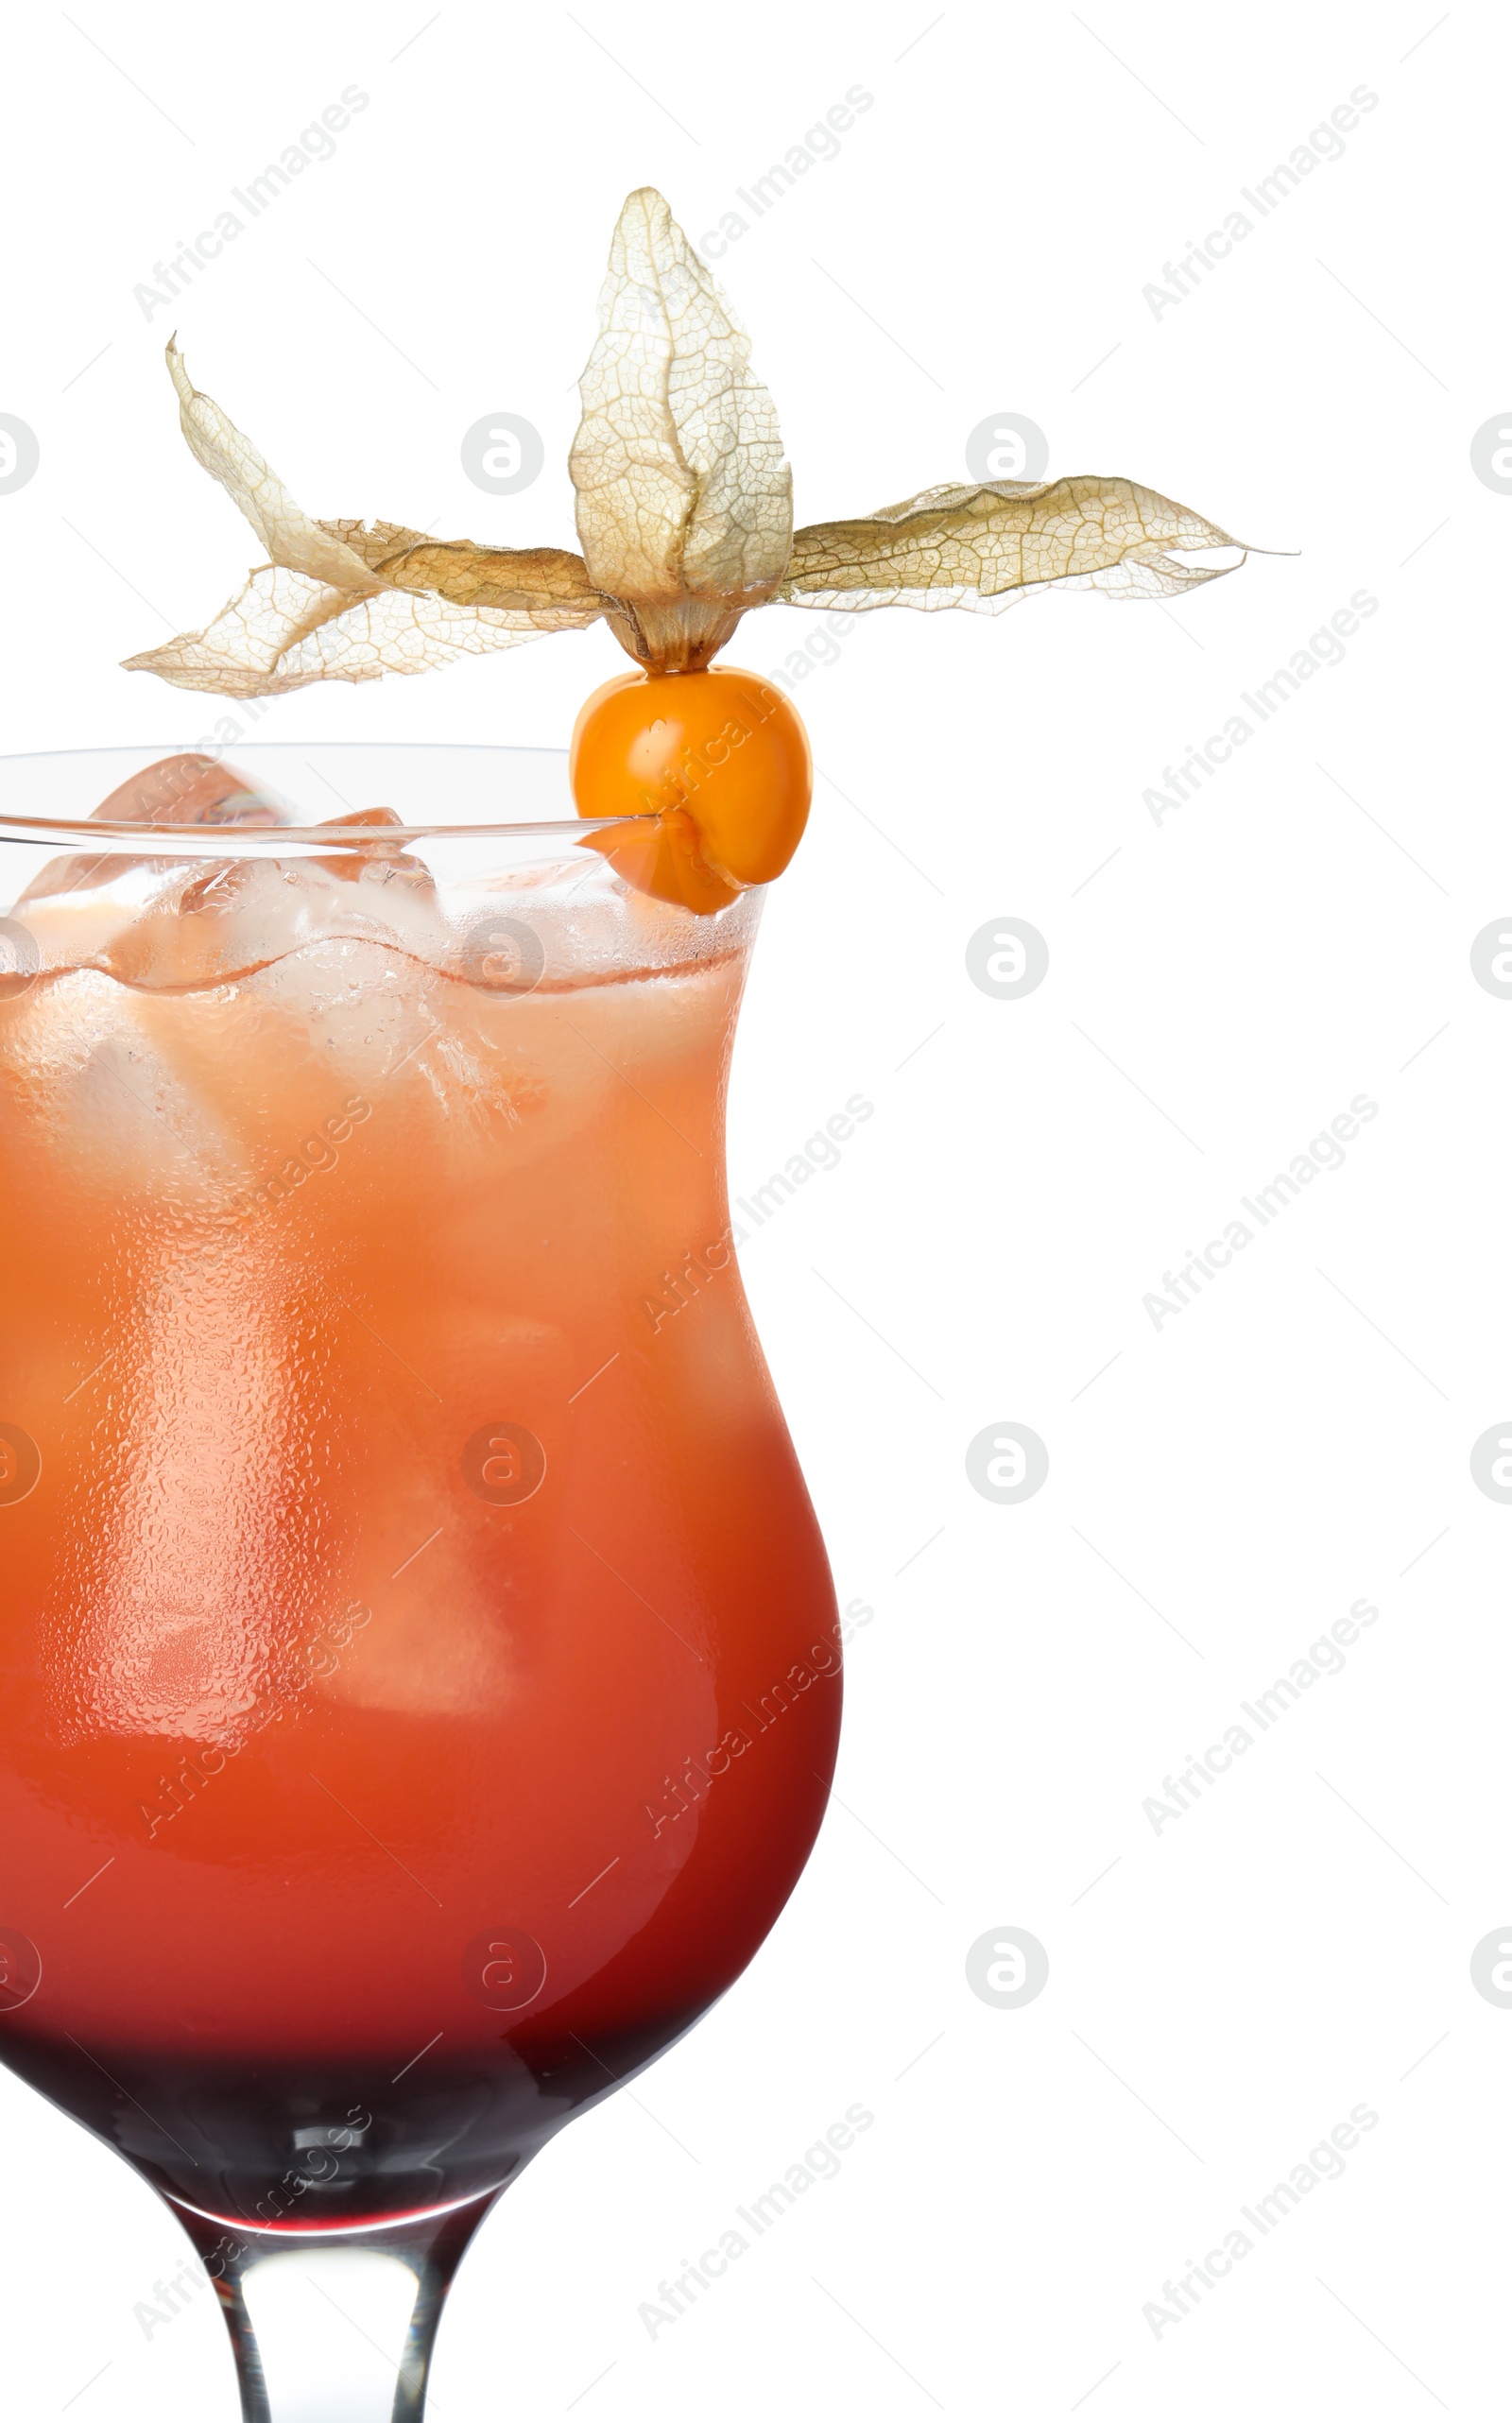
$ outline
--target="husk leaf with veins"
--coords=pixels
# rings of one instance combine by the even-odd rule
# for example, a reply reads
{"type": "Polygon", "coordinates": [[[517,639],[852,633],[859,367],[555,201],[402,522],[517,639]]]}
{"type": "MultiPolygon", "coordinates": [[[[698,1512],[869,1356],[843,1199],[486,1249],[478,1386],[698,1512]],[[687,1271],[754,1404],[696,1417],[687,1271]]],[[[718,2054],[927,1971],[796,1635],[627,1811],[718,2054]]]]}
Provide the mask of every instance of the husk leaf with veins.
{"type": "Polygon", "coordinates": [[[429,668],[605,618],[631,657],[654,671],[696,670],[725,646],[744,613],[769,602],[856,611],[893,605],[993,612],[1045,589],[1094,588],[1114,598],[1175,595],[1233,569],[1181,563],[1179,554],[1239,544],[1203,517],[1126,478],[1080,475],[1042,484],[943,485],[858,518],[792,529],[791,481],[772,400],[751,368],[747,335],[657,192],[644,187],[625,201],[599,304],[600,332],[579,385],[584,411],[570,457],[581,555],[554,547],[513,549],[436,539],[391,524],[311,520],[248,438],[191,381],[175,339],[166,351],[187,444],[249,522],[268,558],[206,627],[127,661],[182,687],[233,696],[273,696],[327,679],[358,681],[429,668]]]}

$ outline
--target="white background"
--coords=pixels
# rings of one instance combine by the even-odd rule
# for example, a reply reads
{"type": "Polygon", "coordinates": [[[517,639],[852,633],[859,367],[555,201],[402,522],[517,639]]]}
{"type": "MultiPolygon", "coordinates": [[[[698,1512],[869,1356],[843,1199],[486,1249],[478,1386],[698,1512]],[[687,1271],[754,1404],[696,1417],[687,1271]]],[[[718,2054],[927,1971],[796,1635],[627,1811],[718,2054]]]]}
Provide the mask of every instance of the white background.
{"type": "MultiPolygon", "coordinates": [[[[696,241],[854,84],[874,106],[718,263],[781,412],[802,521],[862,510],[964,473],[967,433],[1009,409],[1048,433],[1051,472],[1125,471],[1276,551],[1169,609],[1071,596],[988,617],[875,614],[797,690],[820,770],[810,838],[770,903],[736,1066],[730,1179],[747,1193],[858,1090],[876,1115],[746,1250],[747,1281],[847,1600],[862,1598],[836,1807],[790,1908],[745,1980],[642,2088],[565,2132],[490,2220],[460,2275],[434,2377],[438,2417],[1065,2416],[1499,2414],[1504,2407],[1508,2014],[1472,1989],[1471,1948],[1508,1919],[1507,1509],[1472,1486],[1470,1445],[1512,1410],[1504,1222],[1508,1005],[1471,979],[1470,939],[1512,905],[1503,753],[1503,559],[1512,505],[1472,473],[1471,435],[1506,406],[1503,16],[1490,6],[1120,7],[644,11],[444,6],[104,9],[13,16],[7,33],[4,409],[37,430],[42,468],[0,507],[6,748],[198,739],[215,710],[115,664],[210,613],[239,581],[255,543],[183,451],[160,353],[167,334],[308,506],[510,543],[574,543],[566,456],[613,215],[629,186],[654,181],[696,241]],[[858,2100],[876,2124],[692,2312],[650,2337],[637,2308],[858,2100]],[[146,318],[132,291],[352,82],[371,105],[177,302],[146,318]],[[1348,1658],[1159,1835],[1142,1805],[1361,1596],[1381,1610],[1348,1658]],[[1362,1091],[1379,1116],[1197,1299],[1157,1329],[1141,1300],[1362,1091]],[[1362,589],[1380,610],[1183,808],[1156,824],[1142,794],[1362,589]],[[1188,299],[1156,318],[1142,290],[1364,83],[1380,104],[1188,299]],[[1378,2124],[1194,2311],[1156,2333],[1143,2310],[1359,2104],[1378,2124]],[[500,502],[464,477],[461,433],[499,409],[535,422],[548,460],[532,490],[500,502]],[[1026,1504],[988,1504],[966,1481],[968,1441],[1006,1418],[1043,1436],[1050,1479],[1026,1504]],[[1041,929],[1051,971],[1025,1000],[989,999],[966,975],[968,937],[1005,914],[1041,929]],[[1050,1983],[1028,2008],[993,2008],[967,1985],[967,1950],[1005,1923],[1045,1944],[1050,1983]]],[[[0,2087],[10,2414],[232,2418],[232,2366],[209,2294],[146,2341],[131,2309],[183,2255],[176,2225],[118,2160],[8,2079],[0,2087]]],[[[431,677],[275,701],[258,738],[565,742],[577,701],[625,662],[603,627],[431,677]]],[[[733,660],[767,673],[822,627],[779,608],[742,627],[733,660]]]]}

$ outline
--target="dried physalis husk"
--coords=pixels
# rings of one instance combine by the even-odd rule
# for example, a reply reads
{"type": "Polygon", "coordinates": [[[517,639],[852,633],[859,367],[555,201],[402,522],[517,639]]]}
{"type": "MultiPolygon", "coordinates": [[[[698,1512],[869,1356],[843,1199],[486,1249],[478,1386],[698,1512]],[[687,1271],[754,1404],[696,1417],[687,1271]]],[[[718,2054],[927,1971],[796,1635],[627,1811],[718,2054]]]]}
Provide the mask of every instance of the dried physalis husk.
{"type": "Polygon", "coordinates": [[[1114,598],[1163,597],[1201,585],[1233,567],[1181,564],[1169,551],[1217,549],[1238,544],[1215,524],[1126,478],[1078,475],[1045,484],[997,483],[939,487],[860,519],[813,525],[798,531],[780,595],[785,603],[849,611],[901,604],[929,610],[956,606],[991,614],[1046,589],[1096,589],[1114,598]]]}
{"type": "Polygon", "coordinates": [[[782,583],[792,545],[791,477],[771,397],[750,368],[748,336],[658,193],[645,188],[627,198],[615,232],[600,305],[600,333],[579,384],[584,412],[570,457],[578,534],[592,582],[622,603],[622,642],[643,662],[662,672],[701,667],[729,640],[742,613],[769,601],[782,583]]]}
{"type": "Polygon", "coordinates": [[[227,490],[256,532],[270,558],[208,626],[128,661],[128,669],[151,671],[180,687],[241,697],[279,695],[322,679],[367,680],[390,673],[420,673],[465,655],[511,646],[558,629],[582,627],[605,612],[605,601],[593,593],[581,558],[558,549],[513,550],[438,541],[391,524],[319,523],[306,515],[255,447],[210,398],[194,389],[177,344],[170,342],[166,357],[180,402],[180,424],[195,456],[227,490]]]}
{"type": "Polygon", "coordinates": [[[1180,561],[1182,555],[1240,545],[1213,524],[1127,478],[1081,475],[1047,483],[938,486],[868,515],[791,530],[791,478],[771,398],[751,369],[749,338],[656,191],[630,194],[619,217],[600,301],[600,331],[581,381],[583,415],[570,458],[581,556],[557,548],[506,549],[434,539],[385,522],[311,521],[249,439],[190,381],[175,343],[167,349],[185,436],[198,459],[232,494],[269,556],[210,625],[129,662],[185,687],[244,696],[273,695],[317,681],[414,672],[604,618],[636,662],[659,672],[700,669],[726,644],[743,614],[775,599],[799,607],[861,611],[896,605],[992,611],[1050,588],[1094,588],[1114,598],[1171,597],[1235,567],[1180,561]]]}

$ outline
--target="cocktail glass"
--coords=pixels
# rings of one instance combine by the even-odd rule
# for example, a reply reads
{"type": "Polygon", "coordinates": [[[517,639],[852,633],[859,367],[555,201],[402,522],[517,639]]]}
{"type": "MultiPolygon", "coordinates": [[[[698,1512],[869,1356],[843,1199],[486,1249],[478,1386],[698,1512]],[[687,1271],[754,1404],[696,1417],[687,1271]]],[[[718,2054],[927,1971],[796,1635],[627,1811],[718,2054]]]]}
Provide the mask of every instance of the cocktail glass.
{"type": "Polygon", "coordinates": [[[742,1291],[724,1179],[725,1085],[761,894],[709,918],[642,897],[588,848],[555,751],[239,747],[241,777],[143,774],[153,749],[0,760],[0,2059],[123,2154],[172,2206],[219,2288],[249,2419],[366,2423],[421,2416],[435,2325],[455,2266],[493,2200],[562,2123],[657,2058],[740,1973],[792,1891],[818,1828],[836,1745],[839,1651],[828,1562],[742,1291]]]}

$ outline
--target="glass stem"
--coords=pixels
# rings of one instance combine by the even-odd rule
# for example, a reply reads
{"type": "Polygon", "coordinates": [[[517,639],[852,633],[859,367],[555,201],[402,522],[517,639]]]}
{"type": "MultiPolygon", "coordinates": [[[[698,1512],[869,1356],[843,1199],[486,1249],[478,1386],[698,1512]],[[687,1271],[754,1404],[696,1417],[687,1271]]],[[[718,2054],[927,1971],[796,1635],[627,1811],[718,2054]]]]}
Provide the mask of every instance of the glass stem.
{"type": "Polygon", "coordinates": [[[234,2350],[244,2423],[421,2423],[435,2335],[450,2283],[470,2240],[496,2198],[491,2193],[436,2216],[342,2230],[247,2229],[209,2219],[172,2202],[216,2289],[234,2350]]]}

